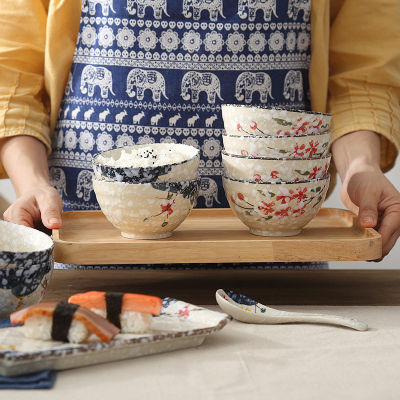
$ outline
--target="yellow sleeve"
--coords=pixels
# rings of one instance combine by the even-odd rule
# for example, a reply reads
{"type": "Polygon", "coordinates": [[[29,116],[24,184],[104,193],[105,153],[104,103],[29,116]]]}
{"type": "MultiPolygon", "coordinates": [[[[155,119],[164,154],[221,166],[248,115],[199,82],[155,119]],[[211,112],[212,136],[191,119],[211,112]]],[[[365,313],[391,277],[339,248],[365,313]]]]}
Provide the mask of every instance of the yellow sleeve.
{"type": "Polygon", "coordinates": [[[329,101],[328,107],[333,116],[332,121],[332,142],[345,134],[358,130],[370,130],[381,134],[381,167],[385,172],[393,166],[400,146],[400,0],[333,0],[331,4],[330,58],[329,101]]]}
{"type": "MultiPolygon", "coordinates": [[[[45,100],[44,81],[44,55],[47,12],[49,0],[1,0],[0,15],[0,139],[17,135],[29,135],[37,138],[45,144],[49,153],[51,147],[48,111],[44,104],[45,100]]],[[[0,164],[0,179],[7,175],[0,164]]]]}

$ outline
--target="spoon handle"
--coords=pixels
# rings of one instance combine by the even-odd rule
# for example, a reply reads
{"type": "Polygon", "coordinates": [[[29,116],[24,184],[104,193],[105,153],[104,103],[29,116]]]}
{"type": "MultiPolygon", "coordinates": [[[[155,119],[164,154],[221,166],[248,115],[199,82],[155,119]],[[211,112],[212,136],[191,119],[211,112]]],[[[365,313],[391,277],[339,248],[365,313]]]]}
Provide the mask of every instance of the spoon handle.
{"type": "Polygon", "coordinates": [[[298,322],[302,322],[317,323],[338,325],[348,327],[360,331],[364,331],[368,329],[368,325],[360,321],[354,319],[337,316],[333,315],[320,314],[294,313],[291,315],[281,315],[279,318],[281,323],[298,322]]]}

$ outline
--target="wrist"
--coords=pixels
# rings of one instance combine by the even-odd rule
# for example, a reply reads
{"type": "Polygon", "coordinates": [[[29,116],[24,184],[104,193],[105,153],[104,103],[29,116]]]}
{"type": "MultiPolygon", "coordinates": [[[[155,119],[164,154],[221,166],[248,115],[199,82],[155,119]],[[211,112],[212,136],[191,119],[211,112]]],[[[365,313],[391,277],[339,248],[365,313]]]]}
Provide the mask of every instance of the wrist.
{"type": "Polygon", "coordinates": [[[356,131],[345,135],[335,141],[332,145],[331,149],[336,168],[342,180],[343,181],[350,176],[360,172],[371,171],[380,171],[380,140],[379,135],[371,131],[356,131]]]}

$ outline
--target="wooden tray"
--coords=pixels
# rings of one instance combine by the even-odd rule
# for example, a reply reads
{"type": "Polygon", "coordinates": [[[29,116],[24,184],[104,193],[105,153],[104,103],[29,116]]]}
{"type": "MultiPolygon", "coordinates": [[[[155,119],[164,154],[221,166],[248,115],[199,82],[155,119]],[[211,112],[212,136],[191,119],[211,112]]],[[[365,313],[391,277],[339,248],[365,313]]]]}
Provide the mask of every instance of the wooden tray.
{"type": "Polygon", "coordinates": [[[343,209],[321,209],[317,215],[305,228],[300,235],[292,237],[264,237],[252,235],[230,209],[195,209],[169,238],[157,240],[136,240],[123,238],[119,233],[106,219],[101,211],[87,211],[65,212],[63,216],[63,229],[53,231],[53,238],[55,242],[55,260],[60,263],[85,265],[128,264],[201,263],[317,261],[369,260],[381,258],[381,237],[375,230],[362,228],[358,225],[356,217],[350,212],[343,209]]]}

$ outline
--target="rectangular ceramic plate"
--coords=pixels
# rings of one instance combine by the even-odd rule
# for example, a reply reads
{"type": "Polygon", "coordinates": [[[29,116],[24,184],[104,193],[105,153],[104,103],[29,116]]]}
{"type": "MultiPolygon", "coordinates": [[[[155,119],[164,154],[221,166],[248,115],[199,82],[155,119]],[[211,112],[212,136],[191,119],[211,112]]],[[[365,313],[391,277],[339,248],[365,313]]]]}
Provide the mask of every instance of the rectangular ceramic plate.
{"type": "Polygon", "coordinates": [[[381,237],[375,230],[360,228],[354,214],[346,210],[325,208],[321,210],[299,235],[291,237],[263,237],[250,234],[248,228],[236,217],[230,209],[194,209],[184,221],[169,238],[156,240],[137,240],[123,238],[117,230],[106,219],[101,211],[85,211],[67,212],[63,214],[63,229],[53,231],[53,238],[55,242],[55,260],[59,263],[85,265],[189,263],[271,262],[370,260],[381,258],[381,237]]]}
{"type": "Polygon", "coordinates": [[[0,374],[6,376],[20,375],[48,369],[61,370],[114,361],[198,346],[202,344],[206,336],[222,329],[232,319],[226,314],[213,311],[171,298],[164,298],[161,315],[153,318],[153,328],[151,333],[138,335],[120,334],[109,342],[101,342],[93,334],[85,344],[75,344],[27,339],[23,333],[23,327],[8,328],[0,329],[0,374]]]}

